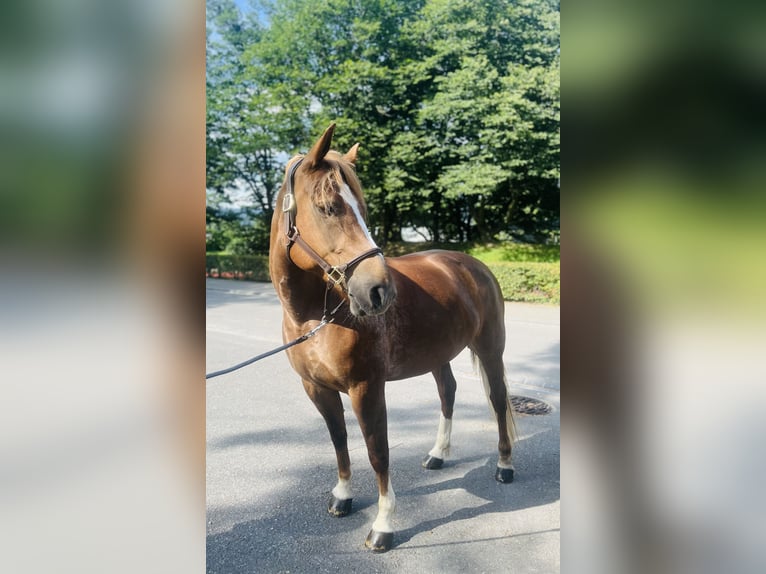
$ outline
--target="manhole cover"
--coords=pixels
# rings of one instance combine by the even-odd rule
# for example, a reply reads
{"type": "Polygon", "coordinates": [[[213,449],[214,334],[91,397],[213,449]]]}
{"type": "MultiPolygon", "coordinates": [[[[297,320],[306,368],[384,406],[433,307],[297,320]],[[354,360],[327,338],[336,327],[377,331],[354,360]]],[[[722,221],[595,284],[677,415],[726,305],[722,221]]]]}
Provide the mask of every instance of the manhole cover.
{"type": "Polygon", "coordinates": [[[516,395],[511,395],[510,398],[513,410],[516,413],[528,415],[544,415],[549,413],[552,411],[552,407],[546,403],[540,400],[528,397],[516,395]]]}

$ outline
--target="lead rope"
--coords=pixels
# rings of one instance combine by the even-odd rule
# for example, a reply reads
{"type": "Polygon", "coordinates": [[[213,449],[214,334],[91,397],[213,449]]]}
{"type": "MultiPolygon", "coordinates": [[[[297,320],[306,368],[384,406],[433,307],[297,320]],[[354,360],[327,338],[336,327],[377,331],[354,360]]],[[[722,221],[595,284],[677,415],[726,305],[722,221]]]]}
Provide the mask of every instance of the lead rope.
{"type": "Polygon", "coordinates": [[[327,300],[329,292],[333,289],[333,284],[328,283],[324,297],[324,302],[323,315],[319,324],[303,335],[288,343],[225,369],[206,374],[205,379],[210,379],[233,372],[258,361],[278,353],[306,341],[311,338],[320,330],[328,324],[334,322],[335,318],[334,315],[340,308],[344,302],[343,297],[335,308],[327,314],[327,300]]]}

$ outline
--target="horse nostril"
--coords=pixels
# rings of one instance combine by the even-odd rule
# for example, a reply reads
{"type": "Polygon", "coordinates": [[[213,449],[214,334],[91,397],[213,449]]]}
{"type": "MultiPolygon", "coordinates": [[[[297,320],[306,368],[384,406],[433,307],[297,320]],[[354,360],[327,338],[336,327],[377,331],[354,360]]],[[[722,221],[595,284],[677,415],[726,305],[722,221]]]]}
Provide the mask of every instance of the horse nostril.
{"type": "Polygon", "coordinates": [[[385,287],[381,285],[377,285],[370,289],[370,303],[374,309],[378,309],[382,307],[386,292],[385,287]]]}

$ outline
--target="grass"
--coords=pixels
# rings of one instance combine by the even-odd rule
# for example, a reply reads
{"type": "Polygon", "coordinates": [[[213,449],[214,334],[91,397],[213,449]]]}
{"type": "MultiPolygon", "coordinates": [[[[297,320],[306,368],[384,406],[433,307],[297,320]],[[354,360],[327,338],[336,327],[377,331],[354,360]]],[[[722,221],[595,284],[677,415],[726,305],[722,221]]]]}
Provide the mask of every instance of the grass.
{"type": "Polygon", "coordinates": [[[486,263],[509,262],[524,262],[559,263],[560,259],[560,245],[544,245],[513,243],[504,243],[502,244],[491,244],[475,246],[466,250],[469,254],[486,263]]]}

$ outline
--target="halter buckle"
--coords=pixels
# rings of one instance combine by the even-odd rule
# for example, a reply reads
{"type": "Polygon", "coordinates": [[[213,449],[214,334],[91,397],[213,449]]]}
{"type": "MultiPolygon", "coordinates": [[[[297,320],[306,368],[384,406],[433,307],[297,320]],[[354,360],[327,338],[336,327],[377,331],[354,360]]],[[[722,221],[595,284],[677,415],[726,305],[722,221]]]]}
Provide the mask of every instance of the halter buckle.
{"type": "Polygon", "coordinates": [[[298,229],[294,226],[290,227],[289,227],[285,234],[289,243],[290,243],[294,242],[299,233],[298,229]]]}
{"type": "Polygon", "coordinates": [[[282,212],[289,212],[294,211],[295,207],[295,202],[293,193],[289,193],[284,195],[283,199],[282,212]]]}

